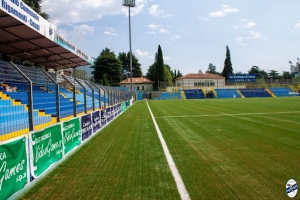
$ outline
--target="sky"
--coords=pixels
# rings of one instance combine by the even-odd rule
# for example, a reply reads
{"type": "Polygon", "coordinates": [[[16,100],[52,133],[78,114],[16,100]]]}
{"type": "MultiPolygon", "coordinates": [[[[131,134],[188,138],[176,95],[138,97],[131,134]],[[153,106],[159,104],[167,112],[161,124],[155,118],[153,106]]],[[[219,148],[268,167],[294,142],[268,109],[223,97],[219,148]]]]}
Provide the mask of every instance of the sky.
{"type": "MultiPolygon", "coordinates": [[[[227,44],[230,50],[232,66],[235,73],[241,72],[246,74],[254,64],[267,72],[271,70],[276,70],[280,73],[290,70],[289,60],[295,65],[300,54],[300,23],[299,0],[284,1],[280,0],[266,0],[262,1],[256,0],[212,0],[174,0],[170,1],[164,0],[135,0],[135,7],[131,8],[131,40],[133,54],[138,58],[143,74],[147,73],[149,66],[154,63],[154,58],[160,44],[163,52],[164,63],[169,65],[172,70],[179,70],[183,74],[203,72],[207,70],[209,63],[215,65],[218,72],[223,70],[227,44]]],[[[97,58],[103,49],[108,48],[117,55],[121,52],[129,52],[129,24],[128,7],[122,6],[122,0],[44,0],[42,4],[42,10],[50,15],[49,22],[55,25],[59,34],[91,57],[97,58]]]]}

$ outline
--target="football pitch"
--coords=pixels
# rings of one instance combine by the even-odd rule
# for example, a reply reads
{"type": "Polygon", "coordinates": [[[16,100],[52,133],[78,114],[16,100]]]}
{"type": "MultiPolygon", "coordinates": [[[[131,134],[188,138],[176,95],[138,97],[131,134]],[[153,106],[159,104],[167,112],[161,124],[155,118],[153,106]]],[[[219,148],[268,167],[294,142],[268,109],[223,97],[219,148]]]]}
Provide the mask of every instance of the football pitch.
{"type": "MultiPolygon", "coordinates": [[[[137,102],[65,160],[57,165],[55,169],[33,185],[18,199],[180,199],[179,193],[148,108],[147,102],[151,110],[188,193],[191,199],[289,199],[286,193],[286,184],[289,179],[293,179],[300,185],[300,97],[288,98],[227,99],[162,101],[141,101],[137,102]]],[[[296,198],[300,198],[299,190],[296,198]]]]}

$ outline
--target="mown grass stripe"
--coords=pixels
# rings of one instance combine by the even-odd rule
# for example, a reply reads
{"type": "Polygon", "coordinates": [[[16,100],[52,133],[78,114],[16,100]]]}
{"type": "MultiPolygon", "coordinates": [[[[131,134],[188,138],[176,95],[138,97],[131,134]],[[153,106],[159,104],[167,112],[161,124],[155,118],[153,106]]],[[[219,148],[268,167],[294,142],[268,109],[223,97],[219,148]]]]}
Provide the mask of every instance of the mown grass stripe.
{"type": "Polygon", "coordinates": [[[290,111],[288,112],[272,112],[264,113],[266,112],[262,113],[258,112],[259,113],[244,113],[228,114],[214,114],[210,115],[212,114],[200,115],[189,115],[173,116],[164,116],[154,117],[157,118],[182,118],[199,117],[214,117],[231,116],[235,116],[252,115],[265,115],[282,114],[287,114],[300,113],[300,111],[290,111]]]}
{"type": "Polygon", "coordinates": [[[162,146],[169,166],[175,181],[177,186],[178,191],[181,197],[181,199],[188,200],[190,199],[189,193],[188,193],[176,166],[167,146],[165,141],[157,124],[153,114],[148,104],[148,102],[146,102],[154,124],[159,138],[162,146]]]}

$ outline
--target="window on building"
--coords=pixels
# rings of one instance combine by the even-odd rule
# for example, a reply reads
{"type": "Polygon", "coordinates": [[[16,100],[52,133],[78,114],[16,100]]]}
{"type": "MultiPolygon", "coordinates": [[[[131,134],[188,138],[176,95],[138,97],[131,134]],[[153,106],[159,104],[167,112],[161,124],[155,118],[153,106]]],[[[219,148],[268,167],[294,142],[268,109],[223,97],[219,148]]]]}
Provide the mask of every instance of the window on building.
{"type": "Polygon", "coordinates": [[[137,90],[139,91],[139,86],[137,86],[137,90]]]}

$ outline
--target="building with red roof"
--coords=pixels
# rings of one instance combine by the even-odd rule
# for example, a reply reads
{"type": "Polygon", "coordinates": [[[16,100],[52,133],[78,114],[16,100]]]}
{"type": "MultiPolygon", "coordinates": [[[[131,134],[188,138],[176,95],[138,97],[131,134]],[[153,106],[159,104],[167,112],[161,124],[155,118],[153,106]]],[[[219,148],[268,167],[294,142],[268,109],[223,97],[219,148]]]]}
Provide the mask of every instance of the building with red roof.
{"type": "MultiPolygon", "coordinates": [[[[146,92],[153,91],[153,86],[154,82],[144,77],[132,77],[132,83],[133,91],[141,91],[146,92]]],[[[130,88],[131,86],[131,78],[128,78],[119,83],[121,87],[125,87],[130,88]]]]}
{"type": "Polygon", "coordinates": [[[208,88],[211,87],[220,88],[224,88],[225,86],[225,77],[214,74],[204,73],[190,73],[188,74],[183,76],[176,79],[175,82],[176,87],[180,88],[181,89],[196,89],[200,87],[204,87],[208,88]]]}

